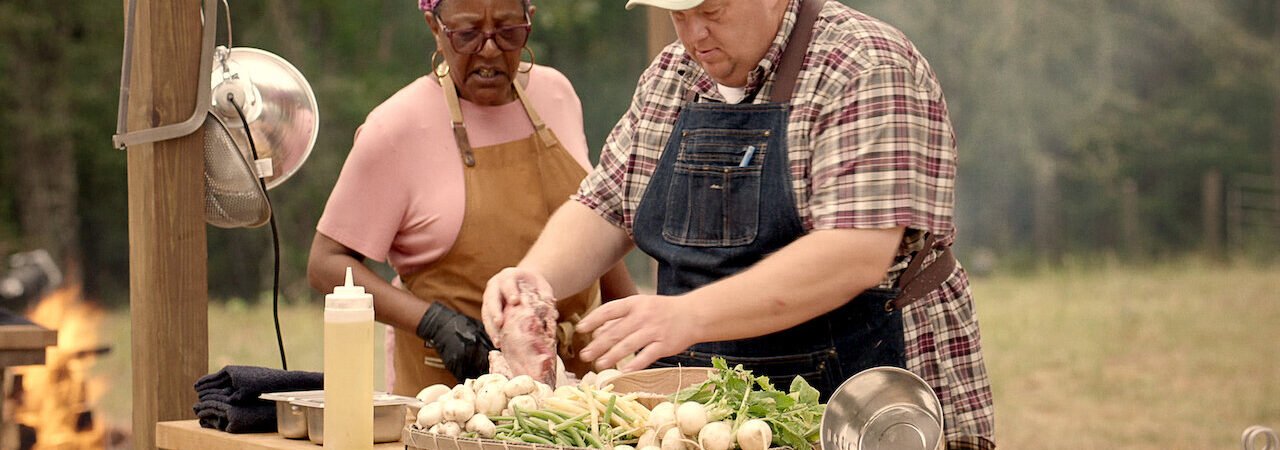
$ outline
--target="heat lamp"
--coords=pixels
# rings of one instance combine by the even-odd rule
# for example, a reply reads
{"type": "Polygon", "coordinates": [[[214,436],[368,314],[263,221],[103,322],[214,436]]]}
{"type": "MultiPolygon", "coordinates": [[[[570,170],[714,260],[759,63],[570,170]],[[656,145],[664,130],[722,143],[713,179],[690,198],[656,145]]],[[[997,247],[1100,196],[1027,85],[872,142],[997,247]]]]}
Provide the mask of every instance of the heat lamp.
{"type": "MultiPolygon", "coordinates": [[[[196,106],[189,119],[179,123],[133,131],[126,131],[136,0],[130,0],[127,11],[117,132],[113,137],[114,147],[119,148],[183,137],[203,128],[206,190],[205,210],[207,223],[222,228],[254,228],[270,222],[275,253],[273,311],[278,303],[279,251],[278,234],[267,191],[278,186],[297,172],[309,155],[317,139],[319,120],[317,103],[310,85],[300,71],[283,58],[264,50],[231,46],[230,7],[222,0],[227,16],[227,45],[215,47],[217,0],[204,0],[203,5],[202,51],[199,86],[209,87],[197,92],[196,106]]],[[[276,331],[283,365],[287,367],[276,313],[276,331]]]]}

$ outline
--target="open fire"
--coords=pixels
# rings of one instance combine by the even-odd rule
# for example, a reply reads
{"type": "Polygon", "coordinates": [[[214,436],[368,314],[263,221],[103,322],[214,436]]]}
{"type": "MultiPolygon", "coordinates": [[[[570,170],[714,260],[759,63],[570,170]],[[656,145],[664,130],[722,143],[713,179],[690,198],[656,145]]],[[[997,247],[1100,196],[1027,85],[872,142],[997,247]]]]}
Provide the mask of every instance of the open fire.
{"type": "MultiPolygon", "coordinates": [[[[105,430],[102,420],[94,420],[89,407],[96,404],[106,388],[106,381],[89,375],[89,369],[94,363],[98,354],[107,351],[98,340],[98,328],[103,320],[103,309],[82,300],[79,286],[67,286],[50,293],[28,312],[28,319],[42,326],[58,330],[58,345],[47,349],[46,362],[43,366],[25,366],[11,369],[15,380],[21,379],[20,392],[13,392],[17,398],[12,407],[15,421],[34,430],[34,442],[23,442],[21,448],[46,449],[100,449],[104,447],[105,430]]],[[[20,388],[15,381],[14,391],[20,388]]],[[[25,441],[31,436],[23,436],[25,441]]]]}

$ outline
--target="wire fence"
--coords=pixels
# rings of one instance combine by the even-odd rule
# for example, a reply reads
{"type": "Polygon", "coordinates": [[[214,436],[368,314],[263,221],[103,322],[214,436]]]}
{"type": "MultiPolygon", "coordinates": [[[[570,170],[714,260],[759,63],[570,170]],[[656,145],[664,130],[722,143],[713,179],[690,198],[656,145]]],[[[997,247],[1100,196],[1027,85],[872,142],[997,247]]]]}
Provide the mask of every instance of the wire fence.
{"type": "Polygon", "coordinates": [[[1226,187],[1226,245],[1231,251],[1249,253],[1257,251],[1273,251],[1280,247],[1280,190],[1277,186],[1275,179],[1267,175],[1240,174],[1232,176],[1226,187]]]}

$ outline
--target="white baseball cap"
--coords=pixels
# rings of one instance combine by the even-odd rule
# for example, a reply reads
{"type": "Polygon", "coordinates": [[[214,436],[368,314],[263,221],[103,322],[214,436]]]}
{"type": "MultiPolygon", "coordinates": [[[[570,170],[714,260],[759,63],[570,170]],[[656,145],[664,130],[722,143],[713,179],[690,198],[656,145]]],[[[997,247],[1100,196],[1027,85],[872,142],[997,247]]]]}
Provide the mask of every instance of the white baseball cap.
{"type": "Polygon", "coordinates": [[[704,0],[629,0],[624,7],[629,10],[633,8],[637,5],[644,5],[656,7],[669,10],[686,10],[694,8],[701,4],[704,0]]]}

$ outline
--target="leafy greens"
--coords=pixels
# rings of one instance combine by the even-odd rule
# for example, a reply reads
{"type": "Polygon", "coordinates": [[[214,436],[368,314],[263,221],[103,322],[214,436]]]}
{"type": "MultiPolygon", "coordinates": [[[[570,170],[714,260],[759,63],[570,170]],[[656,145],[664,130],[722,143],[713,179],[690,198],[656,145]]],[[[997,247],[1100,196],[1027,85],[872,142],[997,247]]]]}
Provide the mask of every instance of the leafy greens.
{"type": "Polygon", "coordinates": [[[825,405],[818,403],[819,392],[798,375],[794,378],[787,392],[777,390],[766,376],[755,376],[740,364],[731,369],[723,358],[713,357],[712,364],[716,371],[704,382],[684,388],[672,395],[672,401],[678,404],[689,400],[706,405],[708,421],[733,420],[733,433],[746,419],[759,418],[768,423],[773,433],[773,445],[778,446],[788,446],[798,450],[812,450],[812,442],[819,440],[819,428],[825,405]]]}

